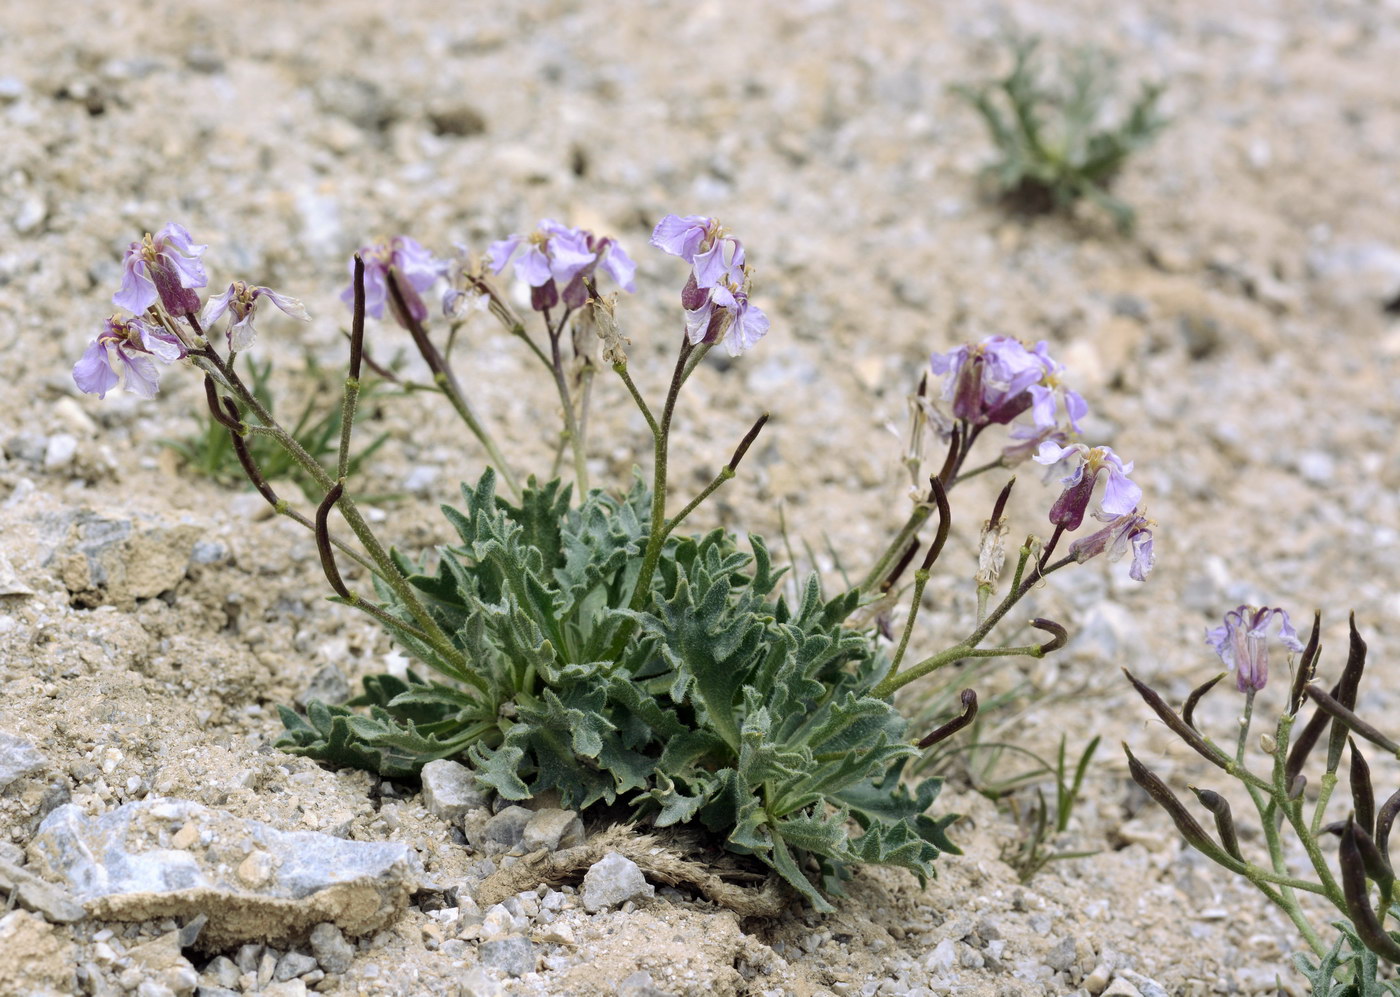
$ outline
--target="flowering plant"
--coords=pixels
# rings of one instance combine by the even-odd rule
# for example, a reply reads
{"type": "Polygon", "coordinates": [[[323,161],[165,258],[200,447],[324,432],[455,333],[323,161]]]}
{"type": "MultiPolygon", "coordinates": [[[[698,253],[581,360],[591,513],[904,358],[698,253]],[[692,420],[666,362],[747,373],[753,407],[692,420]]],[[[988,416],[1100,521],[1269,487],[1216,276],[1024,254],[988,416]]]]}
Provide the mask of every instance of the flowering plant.
{"type": "Polygon", "coordinates": [[[1159,776],[1128,752],[1131,777],[1167,812],[1186,842],[1222,867],[1247,879],[1294,922],[1316,959],[1299,954],[1294,959],[1318,995],[1364,995],[1400,992],[1395,983],[1378,980],[1378,958],[1400,963],[1400,933],[1386,928],[1387,918],[1395,918],[1395,879],[1388,844],[1400,806],[1400,790],[1378,806],[1369,765],[1357,744],[1357,738],[1400,758],[1400,746],[1355,712],[1368,649],[1351,618],[1348,657],[1337,682],[1328,691],[1316,678],[1321,653],[1320,614],[1315,616],[1307,644],[1300,642],[1284,609],[1242,606],[1227,613],[1221,626],[1208,631],[1205,638],[1235,675],[1245,702],[1233,751],[1220,746],[1198,727],[1193,714],[1203,697],[1225,676],[1223,672],[1192,691],[1179,713],[1130,672],[1129,679],[1157,716],[1189,746],[1240,784],[1259,816],[1265,854],[1250,856],[1242,845],[1230,802],[1218,791],[1190,787],[1200,804],[1214,818],[1214,838],[1159,776]],[[1292,674],[1286,704],[1271,732],[1259,736],[1259,749],[1269,760],[1266,774],[1259,774],[1246,764],[1256,695],[1264,691],[1269,675],[1269,647],[1275,642],[1287,650],[1292,674]],[[1307,914],[1300,893],[1321,897],[1341,914],[1336,941],[1329,947],[1307,914]],[[1343,757],[1347,757],[1351,810],[1345,820],[1326,819],[1343,757]],[[1326,747],[1314,794],[1304,770],[1325,739],[1326,747]],[[1336,873],[1324,853],[1324,840],[1338,838],[1336,873]],[[1295,734],[1294,725],[1308,700],[1314,703],[1312,715],[1295,734]],[[1303,863],[1286,847],[1285,828],[1301,848],[1303,863]]]}
{"type": "Polygon", "coordinates": [[[632,376],[613,296],[599,293],[600,273],[630,293],[637,266],[615,240],[546,220],[534,232],[494,242],[483,261],[465,250],[444,262],[407,235],[361,249],[350,262],[351,340],[335,462],[328,468],[280,423],[239,372],[239,354],[253,344],[252,316],[263,298],[295,319],[307,317],[299,301],[239,279],[200,308],[194,289],[207,285],[198,247],[178,225],[131,245],[120,300],[141,314],[110,320],[73,372],[80,388],[101,394],[119,385],[148,397],[156,391],[156,362],[189,364],[202,373],[210,415],[226,430],[243,472],[275,510],[313,531],[333,599],[369,615],[427,672],[365,677],[363,695],[345,707],[311,701],[304,716],[284,708],[282,749],[405,779],[436,757],[468,759],[481,782],[512,801],[554,791],[566,807],[624,802],[657,826],[697,822],[824,910],[853,862],[889,863],[927,875],[937,854],[956,850],[945,832],[953,817],[928,815],[939,780],[906,781],[907,764],[972,721],[978,707],[974,691],[961,691],[962,713],[921,737],[895,709],[895,691],[960,659],[1044,655],[1064,646],[1069,633],[1061,623],[1036,618],[1043,641],[1019,646],[984,646],[999,623],[1047,575],[1102,554],[1133,554],[1132,577],[1145,578],[1153,563],[1151,528],[1126,464],[1108,448],[1071,443],[1088,411],[1047,349],[1000,336],[932,358],[931,374],[944,374],[951,415],[919,384],[906,463],[918,491],[913,511],[858,584],[828,596],[815,577],[786,587],[761,537],[681,530],[698,507],[732,477],[769,417],[761,414],[705,488],[673,512],[669,460],[673,417],[686,382],[716,344],[737,356],[757,346],[771,322],[754,300],[745,246],[711,217],[662,218],[650,242],[687,264],[677,353],[662,405],[654,407],[632,376]],[[441,395],[481,446],[489,465],[463,492],[463,509],[443,508],[456,538],[414,557],[387,546],[370,526],[351,486],[351,442],[362,384],[367,318],[388,315],[407,332],[432,379],[416,388],[441,395]],[[559,396],[563,425],[549,478],[520,480],[429,328],[428,292],[445,281],[442,311],[451,322],[476,309],[490,314],[541,363],[559,396]],[[949,494],[962,480],[1025,461],[1037,447],[1042,464],[1068,467],[1064,491],[1051,507],[1049,540],[1027,535],[1003,593],[1008,480],[982,530],[975,577],[979,608],[964,637],[911,656],[922,595],[951,530],[949,494]],[[651,473],[621,494],[589,486],[587,429],[592,377],[605,364],[617,377],[652,432],[651,473]],[[319,502],[308,516],[275,492],[250,440],[280,447],[318,489],[319,502]],[[937,526],[913,575],[907,613],[897,641],[888,622],[933,513],[937,526]],[[987,464],[965,467],[977,441],[991,425],[1009,425],[1009,440],[987,464]],[[528,289],[531,320],[517,312],[500,278],[510,267],[528,289]],[[1059,544],[1091,512],[1107,525],[1053,557],[1059,544]],[[924,445],[932,429],[947,446],[938,471],[924,475],[924,445]],[[558,477],[567,451],[574,458],[571,483],[558,477]]]}

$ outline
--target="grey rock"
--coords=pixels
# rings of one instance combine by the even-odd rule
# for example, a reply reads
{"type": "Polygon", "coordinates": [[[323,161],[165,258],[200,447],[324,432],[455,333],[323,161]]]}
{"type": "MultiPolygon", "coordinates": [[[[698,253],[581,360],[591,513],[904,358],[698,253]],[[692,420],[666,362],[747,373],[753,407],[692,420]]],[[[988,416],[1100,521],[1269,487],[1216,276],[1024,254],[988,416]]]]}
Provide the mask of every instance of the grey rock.
{"type": "MultiPolygon", "coordinates": [[[[56,470],[66,467],[73,462],[78,446],[78,440],[73,435],[66,433],[59,433],[50,437],[46,446],[44,460],[44,467],[48,470],[56,470]]],[[[35,222],[35,226],[44,219],[42,213],[35,222]]],[[[44,212],[48,211],[39,203],[44,212]]]]}
{"type": "Polygon", "coordinates": [[[474,849],[487,855],[495,855],[509,851],[522,840],[524,828],[535,812],[519,806],[509,806],[478,827],[466,824],[468,840],[474,849]]]}
{"type": "Polygon", "coordinates": [[[624,978],[619,984],[616,992],[619,997],[674,997],[674,993],[662,989],[656,986],[653,979],[649,973],[640,970],[624,978]]]}
{"type": "Polygon", "coordinates": [[[13,893],[20,906],[41,915],[50,923],[74,923],[86,917],[86,909],[63,889],[47,882],[18,865],[0,859],[0,894],[13,893]]]}
{"type": "Polygon", "coordinates": [[[88,604],[124,604],[156,596],[175,587],[185,575],[194,544],[201,538],[201,529],[192,523],[175,523],[147,518],[108,518],[92,510],[69,510],[48,515],[42,524],[42,532],[52,546],[44,564],[55,568],[65,587],[88,604]]]}
{"type": "Polygon", "coordinates": [[[47,765],[47,759],[29,741],[0,730],[0,791],[17,781],[41,770],[47,765]]]}
{"type": "Polygon", "coordinates": [[[308,831],[283,832],[267,824],[179,799],[149,798],[91,818],[75,805],[60,806],[44,820],[29,848],[33,871],[64,883],[94,916],[111,921],[209,915],[199,945],[215,951],[252,939],[294,940],[314,925],[329,921],[356,935],[377,930],[403,909],[422,872],[414,850],[402,844],[356,842],[308,831]]]}
{"type": "Polygon", "coordinates": [[[497,997],[502,991],[501,984],[492,977],[489,971],[483,965],[476,965],[461,978],[459,993],[460,997],[497,997]]]}
{"type": "Polygon", "coordinates": [[[536,957],[534,945],[522,935],[510,935],[505,937],[484,942],[479,946],[478,953],[482,965],[505,972],[511,976],[517,977],[535,971],[536,957]]]}
{"type": "Polygon", "coordinates": [[[323,923],[315,926],[310,933],[310,946],[317,962],[329,974],[342,974],[349,970],[354,954],[354,949],[337,926],[331,923],[323,923]]]}
{"type": "Polygon", "coordinates": [[[221,542],[205,539],[201,539],[192,546],[190,559],[192,563],[202,565],[212,565],[224,563],[230,559],[231,553],[228,547],[221,542]]]}
{"type": "Polygon", "coordinates": [[[583,904],[586,911],[593,913],[619,905],[629,900],[654,896],[654,890],[636,863],[615,851],[610,851],[600,860],[592,865],[584,877],[581,894],[583,904]]]}
{"type": "Polygon", "coordinates": [[[220,986],[214,986],[200,985],[195,992],[196,997],[241,997],[241,991],[220,986]]]}
{"type": "Polygon", "coordinates": [[[1076,964],[1076,948],[1075,939],[1070,936],[1062,937],[1045,958],[1045,963],[1057,971],[1067,971],[1076,964]]]}
{"type": "Polygon", "coordinates": [[[471,770],[457,762],[445,759],[437,759],[426,764],[421,771],[423,801],[428,811],[445,820],[457,821],[469,810],[485,807],[488,801],[488,793],[479,787],[471,770]]]}
{"type": "Polygon", "coordinates": [[[1125,969],[1120,969],[1117,977],[1130,983],[1145,997],[1170,997],[1168,991],[1159,983],[1139,973],[1125,969]]]}
{"type": "Polygon", "coordinates": [[[237,986],[241,974],[237,965],[229,958],[221,955],[212,960],[205,968],[202,979],[208,981],[212,986],[232,989],[237,986]]]}
{"type": "Polygon", "coordinates": [[[249,943],[240,947],[235,957],[236,966],[241,973],[256,973],[265,947],[259,943],[249,943]]]}
{"type": "Polygon", "coordinates": [[[578,815],[573,811],[550,808],[536,812],[523,828],[521,841],[526,852],[531,852],[543,849],[551,851],[583,845],[585,841],[583,825],[578,815]]]}
{"type": "Polygon", "coordinates": [[[278,982],[290,980],[310,972],[318,967],[317,959],[309,955],[294,951],[289,951],[278,961],[272,978],[278,982]]]}
{"type": "Polygon", "coordinates": [[[23,582],[11,564],[2,552],[0,552],[0,596],[29,596],[34,594],[33,590],[23,582]]]}
{"type": "Polygon", "coordinates": [[[350,699],[352,690],[348,681],[336,665],[328,664],[316,671],[305,690],[296,697],[297,704],[305,707],[309,702],[318,700],[329,705],[340,705],[350,699]]]}
{"type": "Polygon", "coordinates": [[[17,100],[25,94],[27,88],[23,81],[15,77],[7,76],[0,78],[0,100],[7,103],[17,100]]]}

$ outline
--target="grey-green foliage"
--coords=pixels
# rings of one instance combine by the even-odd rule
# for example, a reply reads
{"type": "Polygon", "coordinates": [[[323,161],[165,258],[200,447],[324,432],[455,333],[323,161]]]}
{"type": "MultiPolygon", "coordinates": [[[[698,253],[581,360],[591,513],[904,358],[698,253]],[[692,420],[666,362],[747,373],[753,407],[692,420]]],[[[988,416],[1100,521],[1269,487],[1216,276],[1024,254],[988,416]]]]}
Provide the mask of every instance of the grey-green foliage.
{"type": "Polygon", "coordinates": [[[1340,920],[1333,923],[1340,933],[1332,949],[1315,961],[1306,954],[1301,953],[1294,955],[1295,966],[1310,983],[1314,997],[1379,997],[1400,994],[1400,981],[1379,979],[1379,960],[1375,953],[1365,946],[1350,923],[1340,920]]]}
{"type": "Polygon", "coordinates": [[[1102,119],[1113,94],[1112,61],[1105,54],[1083,49],[1061,62],[1060,81],[1048,79],[1036,56],[1037,40],[1026,40],[1015,44],[1013,69],[1005,78],[955,90],[981,114],[1001,157],[985,170],[1000,197],[1011,207],[1030,213],[1061,212],[1085,197],[1108,211],[1121,231],[1130,231],[1136,218],[1133,209],[1108,191],[1131,155],[1152,140],[1167,122],[1157,109],[1162,87],[1145,83],[1123,119],[1110,127],[1102,119]]]}
{"type": "Polygon", "coordinates": [[[441,548],[434,571],[399,560],[439,623],[465,653],[473,671],[460,675],[410,632],[408,613],[386,585],[378,591],[386,610],[406,624],[393,632],[408,651],[457,682],[441,683],[374,677],[357,703],[370,712],[313,704],[305,719],[285,709],[282,748],[329,762],[366,768],[391,776],[408,776],[434,757],[467,756],[483,782],[510,800],[555,790],[568,808],[623,801],[659,826],[698,821],[737,852],[756,856],[823,910],[830,906],[801,870],[805,858],[816,858],[826,893],[837,892],[849,862],[893,864],[925,876],[939,851],[956,851],[944,832],[951,819],[926,815],[941,783],[933,778],[905,788],[899,774],[917,751],[904,736],[905,722],[888,701],[868,694],[889,666],[868,635],[843,626],[860,598],[854,591],[827,601],[813,577],[794,606],[777,593],[779,577],[760,538],[750,536],[748,554],[724,531],[668,540],[646,598],[631,610],[649,518],[650,494],[640,482],[620,501],[595,490],[576,508],[558,483],[528,488],[518,508],[496,497],[490,471],[474,489],[463,488],[466,510],[443,509],[460,541],[441,548]]]}

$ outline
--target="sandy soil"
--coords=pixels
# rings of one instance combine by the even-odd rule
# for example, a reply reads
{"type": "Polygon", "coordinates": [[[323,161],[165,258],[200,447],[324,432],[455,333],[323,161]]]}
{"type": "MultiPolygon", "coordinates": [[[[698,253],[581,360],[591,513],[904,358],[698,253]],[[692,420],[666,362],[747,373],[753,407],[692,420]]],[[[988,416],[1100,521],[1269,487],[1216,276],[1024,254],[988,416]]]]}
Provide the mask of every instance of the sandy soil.
{"type": "MultiPolygon", "coordinates": [[[[1020,837],[1013,820],[954,779],[942,805],[969,814],[935,883],[867,869],[832,917],[796,910],[774,923],[746,923],[684,896],[579,921],[554,968],[509,983],[510,993],[611,993],[641,970],[664,992],[1038,994],[1146,976],[1170,993],[1265,992],[1282,973],[1298,939],[1263,901],[1214,874],[1127,779],[1121,740],[1178,786],[1214,778],[1136,703],[1117,666],[1130,666],[1176,699],[1217,669],[1200,633],[1240,601],[1323,610],[1331,670],[1354,608],[1377,662],[1365,706],[1381,715],[1396,702],[1400,475],[1400,182],[1400,8],[1391,3],[896,3],[406,4],[142,3],[9,5],[0,23],[0,358],[0,571],[33,593],[0,595],[0,728],[39,745],[50,768],[0,795],[0,838],[24,846],[43,812],[67,798],[95,812],[153,794],[185,797],[283,826],[411,842],[439,878],[459,877],[472,857],[412,796],[386,807],[376,780],[276,753],[277,713],[328,662],[352,677],[385,669],[392,648],[365,620],[324,601],[313,541],[291,523],[266,517],[258,499],[183,472],[160,440],[191,434],[203,400],[196,378],[172,369],[156,401],[79,396],[68,371],[109,310],[124,243],[175,219],[208,244],[212,285],[240,276],[304,298],[315,322],[265,321],[257,354],[276,359],[280,391],[304,391],[303,357],[338,364],[345,258],[361,242],[402,231],[437,249],[485,244],[547,215],[617,235],[640,262],[639,294],[621,309],[639,381],[659,391],[678,335],[680,264],[645,248],[649,228],[666,211],[718,214],[746,241],[773,332],[751,355],[698,372],[676,429],[681,488],[705,481],[759,411],[775,413],[759,447],[707,516],[734,528],[775,534],[780,516],[819,551],[819,568],[864,564],[907,511],[898,430],[928,354],[992,332],[1049,340],[1094,408],[1088,435],[1133,459],[1158,529],[1156,573],[1145,587],[1100,564],[1060,575],[1030,607],[1079,627],[1061,655],[988,679],[988,692],[1018,686],[1024,696],[985,729],[1038,751],[1105,740],[1064,847],[1099,851],[1020,883],[1002,856],[1020,837]],[[1122,239],[1098,216],[1022,223],[980,200],[976,173],[992,153],[980,123],[948,90],[993,70],[1009,28],[1042,33],[1053,47],[1092,42],[1120,56],[1124,81],[1165,80],[1171,130],[1131,164],[1118,190],[1140,213],[1137,235],[1122,239]],[[135,538],[100,586],[80,539],[105,521],[133,522],[135,538]]],[[[382,507],[385,533],[410,550],[443,536],[435,509],[483,460],[444,408],[413,397],[381,403],[364,429],[394,435],[361,488],[404,495],[382,507]]],[[[526,470],[548,468],[556,403],[518,345],[485,322],[471,328],[457,355],[474,400],[526,470]]],[[[416,907],[394,929],[364,941],[341,993],[454,993],[475,955],[444,952],[436,922],[416,907]]],[[[917,639],[965,628],[988,485],[969,493],[917,639]]],[[[615,381],[598,380],[593,472],[620,482],[646,453],[646,430],[615,381]]],[[[31,929],[19,939],[61,992],[101,924],[31,929]]],[[[1038,530],[1053,492],[1026,473],[1013,503],[1013,531],[1038,530]]],[[[1203,722],[1228,731],[1239,701],[1220,691],[1203,708],[1203,722]]],[[[387,359],[410,344],[390,325],[374,328],[371,349],[387,359]]],[[[1278,709],[1283,693],[1275,682],[1260,709],[1278,709]]]]}

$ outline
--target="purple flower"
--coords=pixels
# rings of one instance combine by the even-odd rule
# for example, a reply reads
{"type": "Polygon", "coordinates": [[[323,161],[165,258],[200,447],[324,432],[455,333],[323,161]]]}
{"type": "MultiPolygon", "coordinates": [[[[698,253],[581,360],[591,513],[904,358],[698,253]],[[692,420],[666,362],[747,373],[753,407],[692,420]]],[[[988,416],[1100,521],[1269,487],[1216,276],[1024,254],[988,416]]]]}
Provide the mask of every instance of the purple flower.
{"type": "Polygon", "coordinates": [[[1263,690],[1268,677],[1268,631],[1271,621],[1278,620],[1277,636],[1280,643],[1293,653],[1304,649],[1285,610],[1278,608],[1241,606],[1225,614],[1223,625],[1206,631],[1205,641],[1214,648],[1226,665],[1235,672],[1238,691],[1263,690]]]}
{"type": "Polygon", "coordinates": [[[489,246],[487,254],[493,273],[501,274],[523,244],[525,251],[515,262],[516,271],[532,288],[532,306],[537,312],[554,307],[561,297],[568,308],[580,308],[589,298],[584,282],[597,269],[603,269],[624,291],[635,292],[634,276],[636,265],[616,241],[610,238],[599,238],[585,230],[569,227],[545,218],[529,236],[514,234],[489,246]]]}
{"type": "Polygon", "coordinates": [[[692,264],[692,270],[681,292],[681,303],[686,312],[686,334],[692,344],[723,342],[730,356],[737,356],[753,347],[768,331],[770,323],[766,315],[749,301],[750,280],[743,245],[737,238],[727,236],[717,220],[706,216],[692,215],[685,216],[667,215],[657,224],[649,244],[692,264]]]}
{"type": "Polygon", "coordinates": [[[760,309],[749,303],[747,281],[741,286],[727,282],[709,289],[703,302],[698,308],[686,311],[686,331],[689,341],[693,344],[722,342],[730,356],[737,356],[751,348],[765,335],[770,326],[769,320],[760,309]]]}
{"type": "Polygon", "coordinates": [[[1058,408],[1062,404],[1073,432],[1080,432],[1079,420],[1087,414],[1087,405],[1079,394],[1063,387],[1059,377],[1064,368],[1049,356],[1047,343],[1041,340],[1032,351],[1014,337],[992,336],[980,343],[961,346],[945,354],[932,354],[931,365],[933,373],[946,376],[943,398],[952,400],[953,415],[975,426],[1008,423],[1030,408],[1034,424],[1039,429],[1054,429],[1058,424],[1058,408]]]}
{"type": "Polygon", "coordinates": [[[1153,538],[1152,529],[1157,524],[1134,509],[1131,513],[1115,516],[1096,511],[1095,518],[1107,525],[1094,533],[1073,542],[1068,550],[1079,564],[1106,552],[1109,560],[1115,562],[1122,558],[1131,547],[1133,560],[1129,573],[1131,578],[1143,582],[1154,566],[1153,538]]]}
{"type": "Polygon", "coordinates": [[[1069,424],[1075,433],[1083,432],[1078,421],[1088,414],[1088,406],[1082,396],[1064,386],[1059,379],[1064,367],[1049,356],[1046,342],[1042,340],[1037,343],[1032,353],[1042,364],[1044,372],[1039,382],[1031,385],[1027,389],[1032,397],[1032,416],[1036,426],[1043,429],[1058,425],[1057,402],[1063,405],[1069,424]]]}
{"type": "Polygon", "coordinates": [[[943,397],[952,400],[952,415],[975,426],[1010,422],[1033,404],[1033,397],[1027,392],[1031,385],[1040,381],[1044,373],[1041,360],[1018,340],[1004,336],[992,336],[980,343],[963,345],[945,354],[931,355],[931,368],[935,374],[946,375],[943,397]]]}
{"type": "MultiPolygon", "coordinates": [[[[399,324],[408,327],[409,319],[420,323],[426,320],[429,311],[419,295],[435,283],[441,274],[441,265],[430,252],[412,238],[400,235],[385,243],[361,246],[359,254],[364,263],[366,313],[381,320],[387,303],[399,324]],[[409,310],[409,317],[399,315],[388,289],[387,277],[391,271],[395,274],[400,291],[409,310]]],[[[353,282],[341,293],[341,300],[352,308],[354,301],[354,259],[348,263],[353,282]]]]}
{"type": "Polygon", "coordinates": [[[104,398],[108,391],[120,387],[146,398],[154,397],[158,386],[159,372],[153,361],[158,360],[166,364],[187,356],[187,350],[176,336],[139,318],[122,319],[115,315],[105,321],[103,329],[73,368],[73,377],[80,390],[104,398]]]}
{"type": "Polygon", "coordinates": [[[301,300],[281,295],[264,286],[252,286],[242,281],[236,281],[230,284],[226,292],[207,301],[200,322],[207,332],[227,310],[232,318],[227,330],[229,349],[236,352],[245,350],[251,346],[255,337],[253,322],[255,302],[261,297],[265,297],[286,314],[301,321],[309,321],[309,316],[301,300]]]}
{"type": "Polygon", "coordinates": [[[715,219],[697,215],[678,216],[668,214],[656,225],[649,244],[694,265],[698,249],[717,234],[719,227],[715,219]]]}
{"type": "Polygon", "coordinates": [[[112,299],[115,304],[137,315],[142,314],[159,299],[170,314],[180,316],[199,311],[199,297],[192,289],[206,286],[207,278],[203,265],[198,258],[208,246],[193,244],[191,236],[182,226],[172,222],[165,225],[155,237],[147,233],[142,241],[131,243],[124,258],[122,286],[112,299]]]}
{"type": "Polygon", "coordinates": [[[1075,530],[1081,525],[1100,472],[1108,471],[1107,483],[1101,503],[1102,511],[1112,516],[1122,516],[1133,512],[1142,497],[1141,489],[1127,478],[1134,466],[1131,461],[1125,465],[1110,447],[1089,447],[1083,444],[1060,446],[1052,442],[1044,442],[1034,460],[1044,465],[1053,465],[1066,458],[1078,456],[1079,460],[1072,471],[1062,479],[1065,489],[1050,510],[1050,523],[1068,530],[1075,530]]]}

